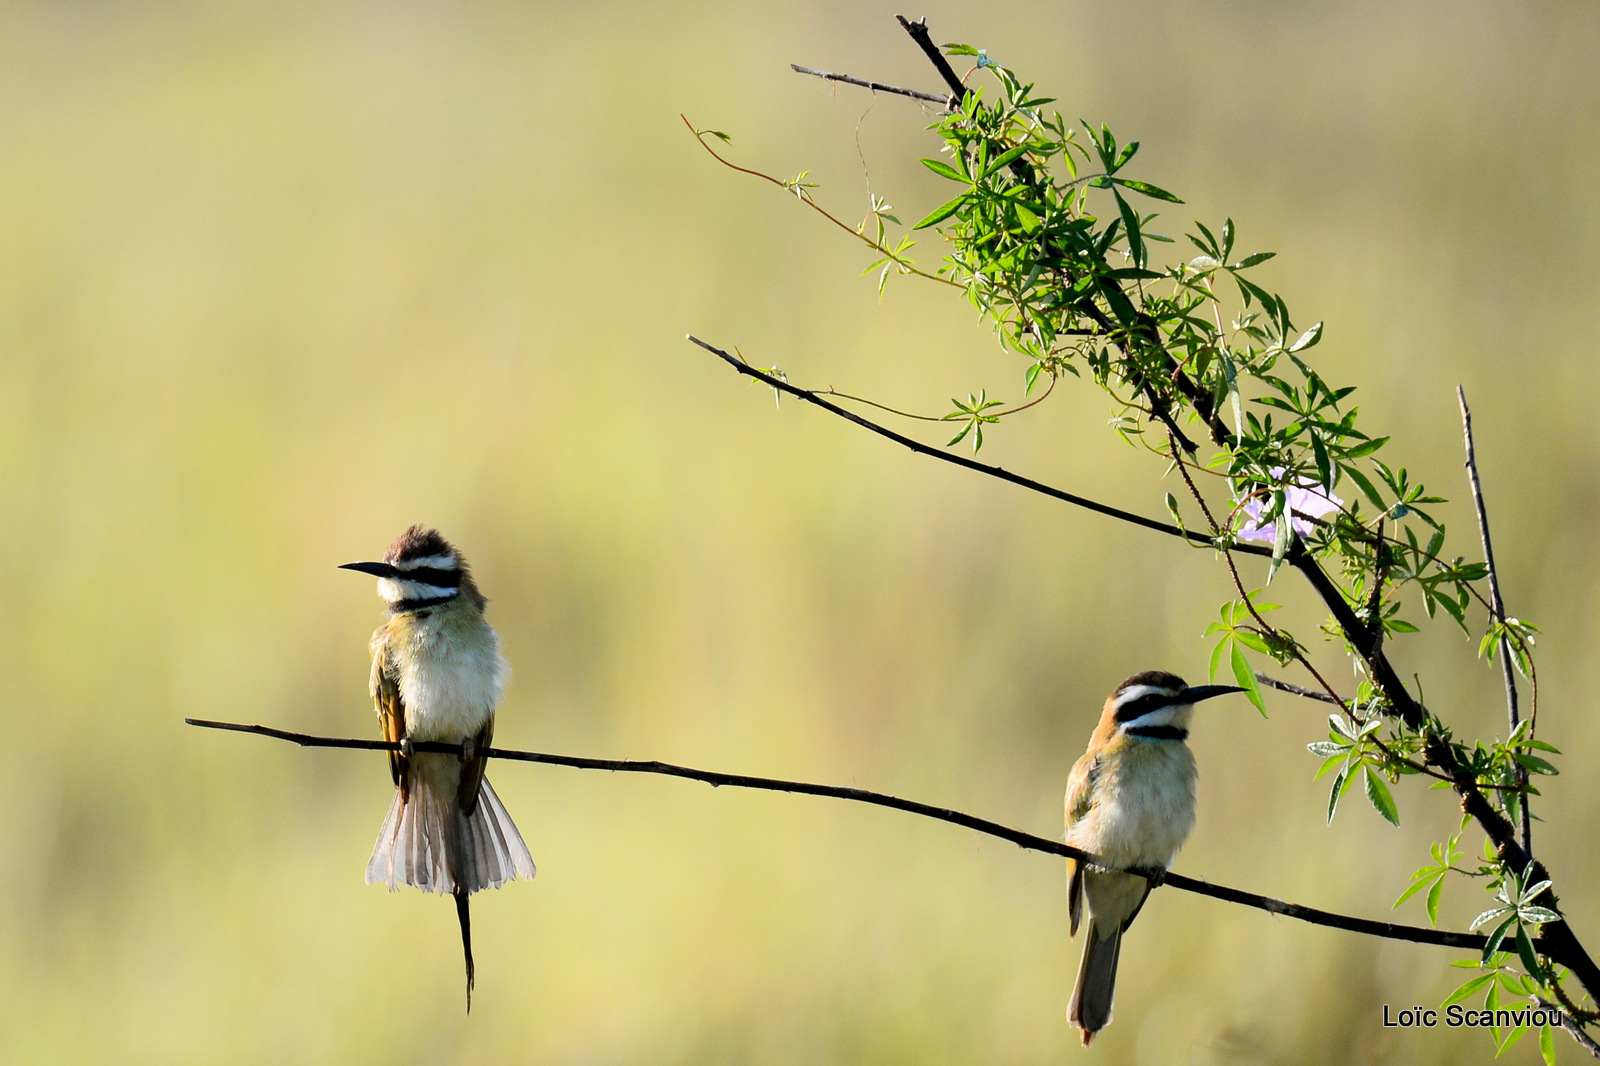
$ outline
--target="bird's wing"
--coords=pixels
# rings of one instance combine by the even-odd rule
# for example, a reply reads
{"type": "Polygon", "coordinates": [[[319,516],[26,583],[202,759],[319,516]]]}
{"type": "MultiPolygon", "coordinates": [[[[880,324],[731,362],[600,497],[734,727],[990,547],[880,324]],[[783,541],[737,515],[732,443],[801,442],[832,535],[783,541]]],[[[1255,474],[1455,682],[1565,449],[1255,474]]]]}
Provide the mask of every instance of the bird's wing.
{"type": "MultiPolygon", "coordinates": [[[[386,644],[387,630],[386,626],[375,633],[372,642],[373,659],[370,686],[380,723],[383,739],[389,742],[401,742],[406,736],[405,709],[397,677],[391,668],[386,644]]],[[[389,757],[392,779],[401,792],[402,804],[409,801],[408,759],[400,751],[391,751],[389,757]]]]}
{"type": "MultiPolygon", "coordinates": [[[[1065,811],[1066,825],[1069,835],[1073,825],[1084,817],[1093,806],[1095,785],[1099,769],[1099,754],[1086,752],[1075,765],[1069,778],[1069,783],[1065,798],[1065,811]]],[[[1075,936],[1082,912],[1084,864],[1070,857],[1067,861],[1070,934],[1075,936]]]]}
{"type": "Polygon", "coordinates": [[[1083,886],[1085,865],[1069,857],[1068,862],[1069,931],[1069,936],[1075,936],[1081,919],[1084,884],[1083,886]]]}
{"type": "MultiPolygon", "coordinates": [[[[481,754],[476,754],[473,758],[462,765],[457,797],[459,808],[465,816],[473,815],[479,795],[480,785],[485,775],[488,758],[481,754]]],[[[494,722],[492,714],[473,739],[474,749],[481,751],[491,746],[494,722]]]]}
{"type": "Polygon", "coordinates": [[[1151,890],[1150,884],[1146,882],[1143,894],[1138,902],[1134,907],[1122,924],[1122,929],[1125,930],[1132,924],[1148,898],[1151,890]]]}

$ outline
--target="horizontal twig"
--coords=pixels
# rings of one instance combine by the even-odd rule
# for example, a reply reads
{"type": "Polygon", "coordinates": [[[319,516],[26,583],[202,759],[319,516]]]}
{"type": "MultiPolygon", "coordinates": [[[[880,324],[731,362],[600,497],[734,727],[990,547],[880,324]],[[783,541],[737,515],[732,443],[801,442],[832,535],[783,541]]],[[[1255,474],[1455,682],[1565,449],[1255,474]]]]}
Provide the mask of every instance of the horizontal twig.
{"type": "MultiPolygon", "coordinates": [[[[1075,506],[1201,545],[1213,546],[1210,537],[1063,491],[999,467],[981,463],[959,454],[930,446],[873,422],[828,401],[823,394],[796,386],[692,335],[686,335],[689,341],[724,360],[738,372],[762,382],[775,389],[803,400],[906,447],[912,451],[1003,480],[1075,506]]],[[[1233,550],[1240,553],[1270,557],[1271,549],[1256,544],[1235,544],[1233,550]]]]}
{"type": "Polygon", "coordinates": [[[1285,682],[1262,673],[1257,672],[1254,677],[1261,685],[1289,694],[1342,707],[1349,707],[1348,702],[1338,699],[1328,693],[1285,682]]]}
{"type": "MultiPolygon", "coordinates": [[[[877,805],[961,826],[1014,844],[1018,847],[1099,865],[1092,853],[961,812],[862,789],[708,771],[657,761],[609,760],[496,748],[477,748],[474,753],[485,757],[589,769],[675,776],[708,784],[820,796],[877,805]]],[[[1167,886],[1319,925],[1394,940],[1481,951],[1487,939],[1483,936],[1370,920],[1300,905],[1167,871],[1160,882],[1167,886]]],[[[190,726],[250,733],[292,742],[301,746],[392,751],[401,750],[399,742],[318,736],[264,726],[185,718],[190,726]]],[[[461,756],[462,745],[436,742],[412,742],[412,751],[461,756]]],[[[1515,942],[1506,938],[1499,950],[1515,952],[1515,942]]],[[[1158,875],[1140,870],[1123,871],[1150,879],[1158,875]]],[[[1542,952],[1543,938],[1533,941],[1542,952]]]]}
{"type": "Polygon", "coordinates": [[[863,79],[846,74],[825,71],[790,63],[791,69],[798,73],[865,88],[872,91],[900,95],[923,101],[934,103],[951,110],[959,106],[959,100],[949,95],[942,96],[938,94],[930,93],[863,79]]]}

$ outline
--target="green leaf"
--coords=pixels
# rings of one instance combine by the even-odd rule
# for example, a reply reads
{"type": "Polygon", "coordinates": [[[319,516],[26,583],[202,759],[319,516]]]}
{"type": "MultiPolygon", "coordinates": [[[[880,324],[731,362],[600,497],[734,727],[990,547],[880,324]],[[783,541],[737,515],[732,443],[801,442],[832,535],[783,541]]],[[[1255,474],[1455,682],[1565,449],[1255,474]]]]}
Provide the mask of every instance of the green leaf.
{"type": "MultiPolygon", "coordinates": [[[[1222,637],[1214,648],[1210,658],[1208,677],[1208,682],[1214,682],[1217,674],[1217,669],[1220,664],[1222,656],[1231,643],[1227,637],[1222,637]]],[[[1214,627],[1218,623],[1213,623],[1214,627]]]]}
{"type": "Polygon", "coordinates": [[[1185,525],[1178,507],[1177,501],[1171,492],[1165,494],[1165,502],[1169,513],[1180,530],[1185,530],[1185,525]]]}
{"type": "Polygon", "coordinates": [[[1217,356],[1223,371],[1228,393],[1235,419],[1235,431],[1242,434],[1245,430],[1246,424],[1242,409],[1241,396],[1237,381],[1237,368],[1224,348],[1218,351],[1217,356]]]}
{"type": "Polygon", "coordinates": [[[1553,1032],[1552,1028],[1548,1023],[1541,1027],[1539,1042],[1539,1049],[1545,1063],[1549,1066],[1555,1066],[1555,1056],[1553,1032]]]}
{"type": "Polygon", "coordinates": [[[1241,629],[1234,632],[1235,641],[1262,655],[1271,655],[1271,648],[1263,637],[1251,631],[1241,629]]]}
{"type": "Polygon", "coordinates": [[[987,178],[1002,168],[1007,166],[1025,154],[1029,148],[1029,144],[1023,144],[1008,150],[992,162],[981,177],[987,178]]]}
{"type": "Polygon", "coordinates": [[[1276,300],[1262,288],[1244,278],[1234,274],[1234,280],[1239,287],[1244,298],[1245,306],[1249,306],[1250,297],[1254,296],[1262,305],[1264,309],[1270,310],[1276,306],[1276,300]]]}
{"type": "Polygon", "coordinates": [[[930,227],[944,220],[952,215],[963,206],[969,194],[963,193],[938,208],[911,228],[918,230],[930,227]]]}
{"type": "Polygon", "coordinates": [[[1537,975],[1540,971],[1537,955],[1525,928],[1521,924],[1517,924],[1515,937],[1518,954],[1527,973],[1537,975]]]}
{"type": "Polygon", "coordinates": [[[1267,576],[1269,583],[1287,556],[1293,533],[1293,526],[1283,499],[1284,495],[1280,489],[1273,492],[1274,512],[1275,516],[1273,545],[1267,576]]]}
{"type": "Polygon", "coordinates": [[[1388,821],[1395,826],[1399,825],[1398,815],[1390,790],[1379,774],[1368,767],[1364,769],[1366,792],[1367,797],[1372,806],[1388,821]]]}
{"type": "Polygon", "coordinates": [[[1131,190],[1152,198],[1180,204],[1185,201],[1170,192],[1145,182],[1131,179],[1113,178],[1115,183],[1131,190]]]}
{"type": "Polygon", "coordinates": [[[1331,487],[1333,478],[1332,477],[1331,461],[1326,446],[1320,436],[1313,433],[1310,438],[1315,464],[1317,468],[1319,485],[1331,487]]]}
{"type": "Polygon", "coordinates": [[[1495,973],[1488,973],[1470,979],[1459,987],[1440,1003],[1440,1007],[1444,1008],[1464,1000],[1476,992],[1494,979],[1495,973]]]}
{"type": "Polygon", "coordinates": [[[1327,813],[1327,822],[1331,824],[1340,798],[1350,777],[1348,766],[1334,778],[1330,792],[1327,813]]]}
{"type": "Polygon", "coordinates": [[[1307,329],[1287,350],[1291,353],[1296,353],[1314,346],[1321,338],[1323,330],[1323,323],[1319,321],[1307,329]]]}
{"type": "Polygon", "coordinates": [[[1260,252],[1249,256],[1239,262],[1232,265],[1230,269],[1238,270],[1247,269],[1274,257],[1278,253],[1272,252],[1260,252]]]}
{"type": "Polygon", "coordinates": [[[971,184],[970,178],[943,161],[925,158],[921,160],[922,164],[935,173],[948,179],[966,184],[971,184]]]}
{"type": "Polygon", "coordinates": [[[1485,961],[1497,951],[1508,929],[1516,923],[1516,917],[1514,913],[1498,924],[1493,933],[1488,935],[1482,956],[1485,961]]]}
{"type": "Polygon", "coordinates": [[[1340,753],[1327,756],[1312,779],[1317,780],[1326,775],[1328,771],[1345,762],[1348,749],[1342,749],[1340,753]]]}
{"type": "Polygon", "coordinates": [[[1238,684],[1246,690],[1246,694],[1264,718],[1266,715],[1264,702],[1259,684],[1256,679],[1237,642],[1231,648],[1231,667],[1238,684]]]}
{"type": "Polygon", "coordinates": [[[1514,752],[1513,756],[1516,761],[1531,772],[1546,775],[1559,775],[1559,770],[1545,760],[1535,756],[1514,752]]]}
{"type": "Polygon", "coordinates": [[[1434,883],[1428,894],[1426,901],[1426,907],[1431,925],[1437,926],[1437,915],[1445,879],[1445,874],[1441,873],[1434,883]]]}
{"type": "MultiPolygon", "coordinates": [[[[1396,909],[1408,899],[1429,885],[1430,878],[1425,876],[1417,878],[1396,900],[1391,909],[1396,909]]],[[[1426,870],[1418,873],[1426,873],[1426,870]]]]}
{"type": "Polygon", "coordinates": [[[1113,188],[1113,195],[1118,206],[1126,233],[1129,252],[1136,264],[1142,266],[1146,261],[1143,242],[1140,236],[1138,218],[1128,203],[1113,188]]]}
{"type": "Polygon", "coordinates": [[[1503,904],[1489,909],[1479,914],[1469,925],[1469,930],[1475,930],[1491,921],[1496,921],[1511,913],[1513,909],[1503,904]]]}
{"type": "Polygon", "coordinates": [[[1504,1039],[1499,1045],[1496,1055],[1497,1058],[1516,1045],[1529,1030],[1529,1026],[1525,1023],[1516,1026],[1504,1039]]]}
{"type": "Polygon", "coordinates": [[[1386,436],[1380,438],[1370,439],[1343,451],[1343,459],[1352,459],[1364,457],[1378,451],[1390,438],[1386,436]]]}
{"type": "Polygon", "coordinates": [[[1387,506],[1376,490],[1371,481],[1355,468],[1342,466],[1342,472],[1351,478],[1373,504],[1381,511],[1386,510],[1387,506]]]}

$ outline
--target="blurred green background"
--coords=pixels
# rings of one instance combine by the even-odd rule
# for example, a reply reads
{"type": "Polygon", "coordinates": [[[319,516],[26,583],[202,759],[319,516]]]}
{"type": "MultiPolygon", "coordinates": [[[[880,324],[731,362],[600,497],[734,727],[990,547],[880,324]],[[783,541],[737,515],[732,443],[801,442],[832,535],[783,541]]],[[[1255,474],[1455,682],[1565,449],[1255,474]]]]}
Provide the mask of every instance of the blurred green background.
{"type": "MultiPolygon", "coordinates": [[[[0,622],[5,768],[0,785],[0,1058],[14,1062],[1036,1063],[1079,1055],[1063,1015],[1080,948],[1068,939],[1061,863],[945,825],[843,803],[538,766],[496,766],[491,775],[541,866],[539,879],[476,898],[479,994],[464,1018],[457,933],[447,901],[363,886],[362,869],[391,792],[382,758],[185,728],[184,715],[376,736],[366,692],[366,637],[383,616],[371,582],[333,567],[377,554],[409,522],[435,524],[473,560],[514,670],[495,739],[536,750],[663,761],[886,790],[1056,836],[1062,788],[1110,687],[1140,668],[1205,674],[1203,631],[1229,587],[1209,555],[928,461],[743,381],[682,338],[689,331],[811,383],[937,411],[970,389],[1016,400],[1021,373],[959,298],[906,278],[875,295],[864,250],[773,189],[713,164],[677,118],[731,132],[734,159],[786,176],[809,168],[822,202],[854,221],[872,188],[910,221],[948,195],[915,160],[934,149],[918,106],[790,74],[790,61],[936,89],[931,70],[878,2],[628,5],[7,3],[0,11],[0,486],[10,594],[0,622]]],[[[1244,251],[1279,250],[1257,280],[1285,294],[1301,325],[1328,321],[1317,364],[1334,384],[1359,384],[1364,424],[1451,504],[1454,550],[1473,556],[1453,385],[1468,389],[1510,610],[1541,624],[1542,735],[1567,753],[1539,803],[1536,842],[1590,946],[1600,947],[1595,729],[1600,380],[1592,356],[1600,241],[1600,12],[1591,4],[951,4],[924,6],[937,40],[968,40],[1049,89],[1063,109],[1145,143],[1136,172],[1187,197],[1167,228],[1234,216],[1244,251]]],[[[1125,943],[1116,1020],[1091,1052],[1102,1063],[1488,1061],[1483,1034],[1381,1029],[1380,1005],[1435,1004],[1460,976],[1449,952],[1354,937],[1171,891],[1156,896],[1125,943]]],[[[1398,831],[1353,798],[1331,828],[1306,744],[1325,731],[1317,706],[1276,697],[1264,722],[1240,700],[1201,711],[1199,823],[1177,870],[1323,907],[1380,917],[1455,818],[1449,798],[1404,781],[1398,831]]],[[[1070,380],[1046,406],[990,433],[984,457],[1073,490],[1160,516],[1159,465],[1106,431],[1107,400],[1070,380]]],[[[1446,623],[1400,645],[1397,661],[1462,734],[1504,732],[1499,675],[1446,623]]],[[[1291,578],[1276,597],[1307,639],[1320,617],[1291,578]]],[[[1453,884],[1443,924],[1464,928],[1483,897],[1453,884]]]]}

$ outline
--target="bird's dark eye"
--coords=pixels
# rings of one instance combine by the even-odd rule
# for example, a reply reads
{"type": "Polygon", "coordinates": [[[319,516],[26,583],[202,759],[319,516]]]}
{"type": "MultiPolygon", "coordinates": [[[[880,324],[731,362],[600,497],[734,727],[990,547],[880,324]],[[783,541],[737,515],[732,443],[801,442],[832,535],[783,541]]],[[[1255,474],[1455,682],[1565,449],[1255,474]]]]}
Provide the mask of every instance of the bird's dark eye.
{"type": "Polygon", "coordinates": [[[1119,707],[1114,718],[1117,722],[1122,723],[1136,719],[1144,715],[1172,704],[1174,698],[1171,694],[1160,692],[1151,692],[1143,695],[1119,707]]]}

